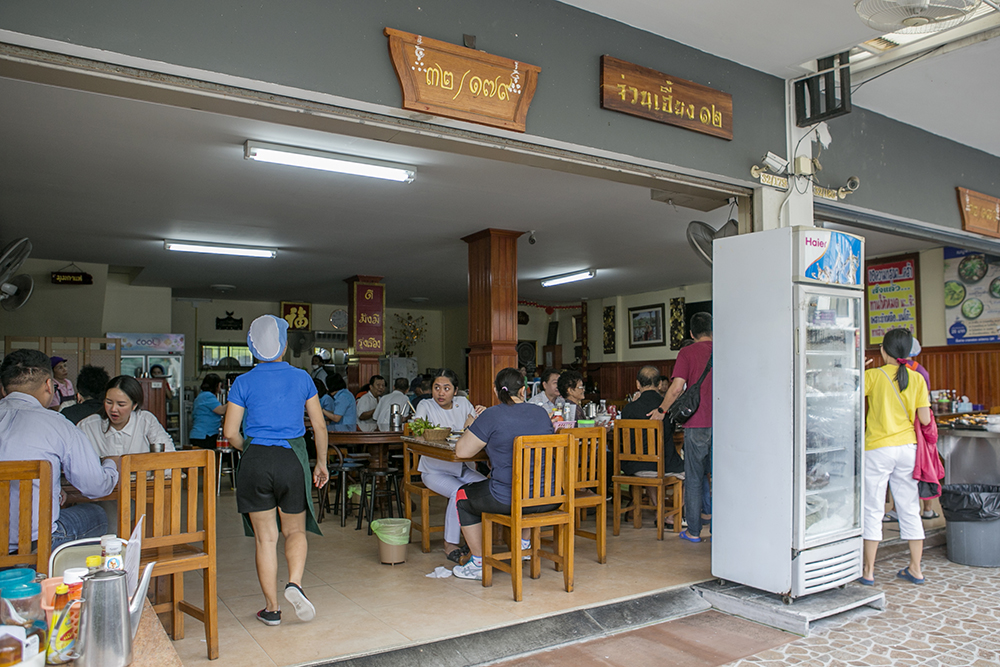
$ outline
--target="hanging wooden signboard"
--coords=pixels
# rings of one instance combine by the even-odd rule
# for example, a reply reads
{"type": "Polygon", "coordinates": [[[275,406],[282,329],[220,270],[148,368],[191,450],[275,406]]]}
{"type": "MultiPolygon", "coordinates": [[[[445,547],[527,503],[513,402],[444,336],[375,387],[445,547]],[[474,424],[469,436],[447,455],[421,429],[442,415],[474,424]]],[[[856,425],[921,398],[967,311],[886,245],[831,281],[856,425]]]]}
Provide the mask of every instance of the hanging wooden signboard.
{"type": "Polygon", "coordinates": [[[289,330],[296,331],[307,331],[311,329],[311,303],[287,302],[281,301],[281,317],[289,323],[289,330]]]}
{"type": "Polygon", "coordinates": [[[958,186],[957,190],[963,225],[963,230],[967,231],[1000,238],[1000,198],[994,197],[966,189],[958,186]]]}
{"type": "Polygon", "coordinates": [[[615,58],[604,54],[601,59],[601,107],[729,140],[733,138],[732,95],[705,86],[615,58]]]}
{"type": "Polygon", "coordinates": [[[383,32],[389,39],[390,56],[403,92],[403,108],[416,111],[524,132],[528,109],[536,88],[540,67],[386,27],[383,32]]]}
{"type": "Polygon", "coordinates": [[[350,280],[349,306],[351,333],[351,340],[357,354],[375,356],[385,354],[384,314],[385,308],[385,285],[379,282],[377,277],[357,276],[358,280],[350,280]]]}

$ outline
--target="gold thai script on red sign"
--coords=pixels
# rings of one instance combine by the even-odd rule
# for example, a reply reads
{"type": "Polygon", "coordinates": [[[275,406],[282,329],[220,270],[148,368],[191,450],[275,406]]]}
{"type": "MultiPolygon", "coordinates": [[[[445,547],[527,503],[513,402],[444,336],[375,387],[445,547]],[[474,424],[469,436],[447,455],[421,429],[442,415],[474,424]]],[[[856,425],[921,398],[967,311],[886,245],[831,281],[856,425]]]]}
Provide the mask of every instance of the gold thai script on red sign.
{"type": "Polygon", "coordinates": [[[386,27],[383,32],[389,39],[390,55],[403,92],[403,108],[523,132],[529,105],[534,94],[540,67],[386,27]]]}

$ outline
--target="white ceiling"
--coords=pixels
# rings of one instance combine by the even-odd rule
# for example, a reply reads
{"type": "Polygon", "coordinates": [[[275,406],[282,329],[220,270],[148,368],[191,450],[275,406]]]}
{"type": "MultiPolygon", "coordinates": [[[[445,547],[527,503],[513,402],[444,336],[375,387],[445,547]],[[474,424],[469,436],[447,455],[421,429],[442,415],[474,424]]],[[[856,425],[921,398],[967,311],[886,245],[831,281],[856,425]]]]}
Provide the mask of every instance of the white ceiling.
{"type": "MultiPolygon", "coordinates": [[[[806,73],[800,65],[847,50],[880,34],[860,21],[851,0],[699,0],[695,2],[666,2],[659,0],[560,0],[566,3],[668,38],[787,80],[806,73]]],[[[997,121],[1000,99],[1000,38],[943,55],[923,58],[863,85],[853,99],[854,104],[1000,157],[1000,125],[997,121]]]]}
{"type": "MultiPolygon", "coordinates": [[[[519,243],[519,297],[553,304],[708,282],[711,272],[688,247],[683,230],[692,218],[718,226],[730,216],[727,205],[706,214],[650,200],[649,188],[527,166],[0,78],[0,242],[29,235],[36,258],[96,262],[136,268],[135,285],[170,286],[178,297],[219,298],[208,286],[224,282],[237,286],[226,298],[275,301],[283,299],[342,304],[346,298],[345,278],[357,274],[385,275],[389,305],[416,307],[413,297],[428,297],[425,308],[464,304],[467,291],[467,249],[461,237],[487,227],[537,231],[537,243],[529,246],[526,235],[519,243]],[[412,164],[419,170],[415,182],[405,185],[252,162],[242,158],[242,143],[248,139],[348,152],[412,164]],[[161,245],[165,237],[280,247],[276,261],[168,254],[161,245]],[[596,280],[543,290],[538,279],[584,268],[598,269],[596,280]]],[[[861,23],[848,0],[833,2],[704,0],[696,3],[664,3],[659,0],[577,0],[570,3],[785,78],[800,74],[796,64],[843,50],[875,34],[861,23]]],[[[976,86],[968,62],[996,62],[996,44],[992,43],[917,62],[864,85],[856,103],[1000,156],[1000,141],[993,116],[1000,88],[996,67],[975,67],[976,86]],[[974,100],[956,123],[955,99],[974,100]]],[[[885,235],[869,235],[869,255],[918,250],[928,245],[885,235]]]]}

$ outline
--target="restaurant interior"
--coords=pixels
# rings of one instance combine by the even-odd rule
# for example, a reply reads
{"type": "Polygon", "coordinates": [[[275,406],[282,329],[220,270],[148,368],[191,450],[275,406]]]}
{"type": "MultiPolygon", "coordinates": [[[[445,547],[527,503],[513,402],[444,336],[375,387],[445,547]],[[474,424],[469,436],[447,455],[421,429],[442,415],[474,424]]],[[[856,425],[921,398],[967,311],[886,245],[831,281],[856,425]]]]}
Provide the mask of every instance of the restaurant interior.
{"type": "MultiPolygon", "coordinates": [[[[527,313],[517,338],[534,343],[539,365],[552,322],[558,322],[559,366],[577,365],[580,342],[574,319],[588,309],[589,372],[596,382],[595,397],[622,401],[640,364],[653,363],[668,371],[676,352],[664,347],[629,347],[624,316],[627,309],[684,297],[690,304],[711,301],[711,268],[691,248],[684,233],[693,219],[719,229],[730,218],[746,220],[751,209],[747,190],[700,179],[671,183],[555,156],[499,150],[324,118],[243,106],[239,116],[206,102],[202,109],[165,91],[155,100],[1,78],[0,242],[28,236],[34,248],[21,269],[36,279],[33,296],[17,311],[0,313],[0,328],[7,337],[101,337],[109,332],[172,333],[186,336],[182,387],[194,391],[205,373],[200,356],[202,344],[242,343],[246,331],[217,330],[215,320],[231,316],[247,325],[260,314],[276,312],[282,300],[311,303],[315,332],[332,332],[331,315],[347,306],[347,278],[358,274],[384,277],[387,325],[396,314],[425,317],[427,334],[411,350],[420,370],[452,366],[464,380],[468,342],[468,249],[462,238],[488,227],[520,231],[517,262],[519,310],[527,313]],[[360,155],[416,166],[413,183],[391,183],[244,160],[247,139],[360,155]],[[163,244],[168,238],[278,248],[273,260],[167,252],[163,244]],[[53,285],[46,276],[71,266],[92,275],[93,285],[53,285]],[[602,309],[614,304],[620,313],[613,352],[604,351],[602,309]],[[586,269],[597,272],[592,280],[545,288],[541,279],[586,269]]],[[[304,586],[321,613],[310,626],[288,621],[279,633],[253,619],[261,601],[254,578],[253,540],[243,537],[232,489],[224,479],[217,499],[219,664],[288,665],[421,643],[711,579],[711,543],[687,544],[671,535],[659,542],[651,523],[608,538],[608,563],[597,564],[592,541],[577,539],[576,589],[567,595],[560,574],[546,567],[540,579],[526,581],[523,603],[512,600],[508,575],[498,574],[494,585],[425,576],[446,563],[438,541],[427,555],[411,543],[404,565],[381,565],[375,538],[329,515],[321,537],[312,536],[304,586]]],[[[926,346],[941,345],[933,300],[941,298],[941,249],[930,242],[865,231],[868,257],[921,252],[926,346]]],[[[201,624],[189,618],[185,638],[173,644],[187,666],[207,661],[201,624]]],[[[317,345],[315,336],[288,359],[305,368],[318,347],[335,352],[343,344],[317,345]]],[[[184,586],[190,599],[201,597],[201,574],[188,573],[184,586]]]]}

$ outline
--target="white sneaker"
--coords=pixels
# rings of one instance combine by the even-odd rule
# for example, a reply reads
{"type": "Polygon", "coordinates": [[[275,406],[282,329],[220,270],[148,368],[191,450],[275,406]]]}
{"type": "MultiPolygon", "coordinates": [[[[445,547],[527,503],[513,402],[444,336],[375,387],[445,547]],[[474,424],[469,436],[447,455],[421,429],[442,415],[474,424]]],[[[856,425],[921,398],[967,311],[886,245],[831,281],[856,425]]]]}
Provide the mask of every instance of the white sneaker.
{"type": "Polygon", "coordinates": [[[313,620],[315,616],[315,609],[312,603],[309,601],[301,587],[293,583],[287,583],[284,592],[285,598],[292,604],[299,619],[306,622],[313,620]]]}
{"type": "Polygon", "coordinates": [[[452,571],[455,577],[462,579],[482,581],[482,566],[477,566],[471,559],[464,565],[458,565],[454,567],[452,571]]]}

